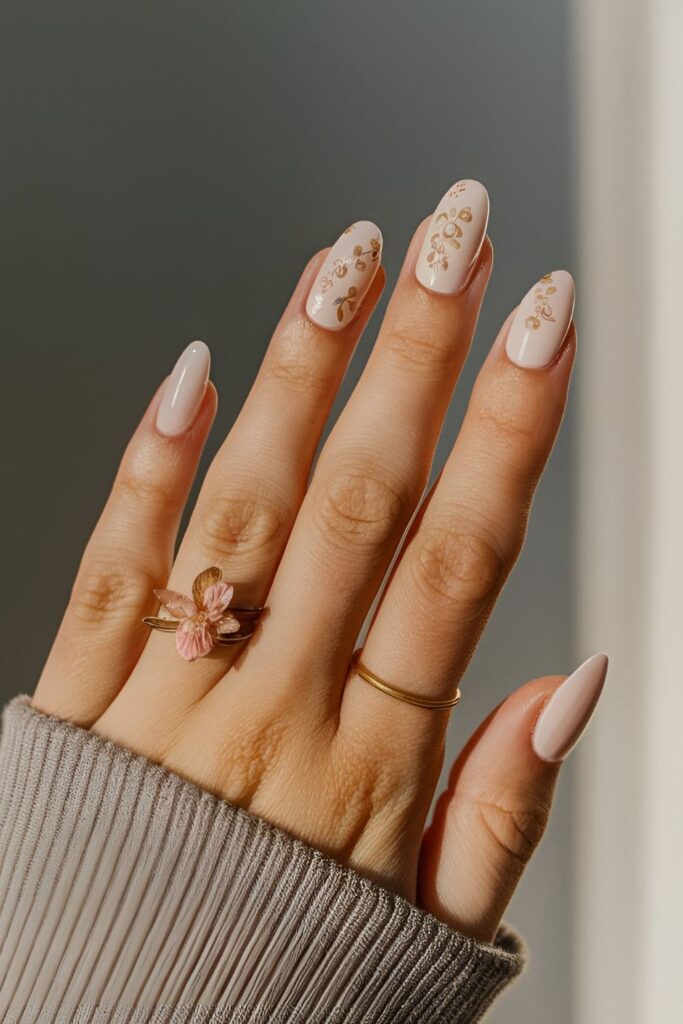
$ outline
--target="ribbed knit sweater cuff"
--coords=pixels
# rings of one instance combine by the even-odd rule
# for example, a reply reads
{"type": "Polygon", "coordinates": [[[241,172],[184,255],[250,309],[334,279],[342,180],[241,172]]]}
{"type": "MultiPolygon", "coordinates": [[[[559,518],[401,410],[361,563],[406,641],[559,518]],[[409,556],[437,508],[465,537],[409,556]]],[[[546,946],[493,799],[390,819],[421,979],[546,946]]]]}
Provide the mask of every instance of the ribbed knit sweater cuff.
{"type": "Polygon", "coordinates": [[[82,729],[34,711],[24,697],[6,707],[0,757],[0,1018],[6,1024],[222,1024],[226,1022],[337,1024],[476,1022],[500,990],[522,969],[520,940],[502,930],[494,946],[473,941],[402,899],[245,811],[228,804],[154,764],[82,729]]]}

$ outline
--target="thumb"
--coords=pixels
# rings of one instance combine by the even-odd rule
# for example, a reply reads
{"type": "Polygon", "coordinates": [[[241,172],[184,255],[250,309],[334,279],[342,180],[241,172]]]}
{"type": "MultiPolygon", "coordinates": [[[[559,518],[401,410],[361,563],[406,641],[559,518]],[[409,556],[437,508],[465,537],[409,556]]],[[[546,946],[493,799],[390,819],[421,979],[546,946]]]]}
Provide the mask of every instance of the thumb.
{"type": "Polygon", "coordinates": [[[423,838],[418,881],[418,901],[422,907],[461,932],[485,941],[492,941],[525,866],[541,840],[548,818],[560,764],[581,737],[597,703],[607,674],[608,656],[599,653],[584,663],[569,678],[547,677],[529,682],[504,701],[475,732],[454,765],[446,792],[439,798],[431,825],[423,838]]]}

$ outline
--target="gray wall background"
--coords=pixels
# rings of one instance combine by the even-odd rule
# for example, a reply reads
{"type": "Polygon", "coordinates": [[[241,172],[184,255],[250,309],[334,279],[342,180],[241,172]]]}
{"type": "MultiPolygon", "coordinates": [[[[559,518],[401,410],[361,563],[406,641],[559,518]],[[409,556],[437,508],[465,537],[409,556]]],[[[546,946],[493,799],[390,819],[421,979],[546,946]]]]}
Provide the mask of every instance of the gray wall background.
{"type": "MultiPolygon", "coordinates": [[[[457,177],[476,176],[490,189],[496,266],[475,346],[450,415],[439,453],[442,459],[456,433],[471,383],[499,323],[534,279],[554,266],[573,266],[571,124],[567,0],[373,2],[118,0],[115,4],[80,0],[4,0],[0,10],[0,94],[2,130],[0,255],[2,366],[3,600],[0,628],[3,697],[32,688],[65,602],[79,554],[108,490],[118,455],[153,390],[187,341],[198,336],[211,344],[221,407],[207,455],[211,455],[239,408],[277,318],[306,258],[356,218],[372,218],[383,228],[390,284],[414,227],[457,177]]],[[[466,699],[454,719],[450,755],[491,707],[512,687],[536,674],[570,670],[581,653],[573,651],[571,486],[572,410],[538,495],[527,546],[466,679],[466,699]]],[[[532,946],[531,971],[491,1014],[491,1022],[571,1021],[571,773],[566,769],[550,831],[509,912],[532,946]]],[[[344,385],[348,395],[376,334],[376,316],[344,385]]]]}

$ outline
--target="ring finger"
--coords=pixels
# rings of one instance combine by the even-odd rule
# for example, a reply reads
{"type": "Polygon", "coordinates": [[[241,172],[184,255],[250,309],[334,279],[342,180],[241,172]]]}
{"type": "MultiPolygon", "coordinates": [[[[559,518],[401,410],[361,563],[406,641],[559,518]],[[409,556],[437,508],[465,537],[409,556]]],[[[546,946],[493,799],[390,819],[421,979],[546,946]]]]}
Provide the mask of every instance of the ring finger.
{"type": "MultiPolygon", "coordinates": [[[[440,477],[411,530],[369,632],[363,652],[363,663],[370,671],[397,688],[433,701],[451,698],[500,591],[521,548],[533,494],[561,423],[575,349],[575,334],[572,322],[574,284],[568,272],[558,271],[541,279],[529,292],[504,327],[478,377],[458,439],[440,477]]],[[[435,713],[410,707],[368,685],[352,671],[345,697],[347,716],[370,730],[389,720],[433,742],[435,713]]],[[[440,711],[440,722],[444,728],[449,716],[440,711]]]]}
{"type": "MultiPolygon", "coordinates": [[[[381,293],[385,277],[381,268],[381,232],[372,222],[362,221],[351,226],[328,253],[317,255],[307,267],[274,334],[258,376],[238,418],[209,469],[171,573],[169,588],[189,595],[194,577],[209,565],[219,566],[225,580],[235,585],[235,604],[262,605],[303,496],[318,441],[349,359],[381,293]]],[[[189,665],[181,661],[170,636],[153,632],[128,683],[100,723],[110,737],[117,734],[117,723],[130,722],[132,708],[143,732],[149,718],[161,725],[157,732],[170,740],[173,720],[214,685],[240,650],[222,648],[220,657],[202,658],[189,665]],[[159,680],[164,680],[164,711],[160,713],[159,680]]]]}

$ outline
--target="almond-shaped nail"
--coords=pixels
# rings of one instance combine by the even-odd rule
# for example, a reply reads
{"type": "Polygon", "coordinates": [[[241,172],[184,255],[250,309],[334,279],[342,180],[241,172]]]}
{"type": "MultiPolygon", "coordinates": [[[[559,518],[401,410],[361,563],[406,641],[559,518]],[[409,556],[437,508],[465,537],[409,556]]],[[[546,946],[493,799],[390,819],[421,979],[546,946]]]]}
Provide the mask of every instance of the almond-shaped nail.
{"type": "Polygon", "coordinates": [[[357,316],[362,302],[380,265],[382,248],[382,234],[374,222],[360,221],[353,224],[341,235],[328,254],[308,296],[306,310],[308,317],[316,324],[327,330],[336,331],[346,328],[357,316]]]}
{"type": "Polygon", "coordinates": [[[416,276],[419,282],[430,291],[443,294],[455,294],[463,289],[467,283],[480,252],[485,238],[489,214],[489,196],[483,185],[477,181],[465,179],[458,182],[445,194],[436,208],[426,232],[416,265],[416,276]]]}
{"type": "Polygon", "coordinates": [[[547,762],[558,762],[565,759],[580,739],[595,709],[603,689],[608,669],[608,656],[601,652],[590,658],[562,683],[552,696],[541,714],[535,727],[532,739],[532,746],[538,757],[547,762]]]}
{"type": "Polygon", "coordinates": [[[167,436],[177,436],[185,432],[192,425],[201,405],[205,393],[210,371],[210,352],[208,347],[203,341],[193,341],[183,352],[176,363],[168,380],[157,411],[156,426],[160,433],[167,436]]]}
{"type": "Polygon", "coordinates": [[[511,361],[522,368],[538,369],[550,364],[561,347],[572,319],[575,297],[575,288],[572,276],[566,270],[557,270],[542,277],[529,291],[520,303],[510,328],[506,344],[506,352],[511,361]]]}

